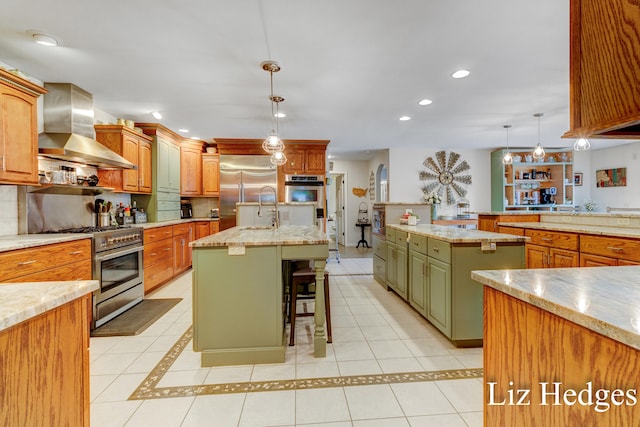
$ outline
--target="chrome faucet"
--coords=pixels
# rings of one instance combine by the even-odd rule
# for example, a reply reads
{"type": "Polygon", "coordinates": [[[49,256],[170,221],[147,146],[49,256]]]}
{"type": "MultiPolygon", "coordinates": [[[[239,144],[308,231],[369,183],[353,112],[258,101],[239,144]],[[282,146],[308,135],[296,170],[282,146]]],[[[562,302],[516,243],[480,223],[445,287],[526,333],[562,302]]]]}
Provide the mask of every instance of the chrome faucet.
{"type": "Polygon", "coordinates": [[[279,226],[279,217],[278,206],[277,193],[276,189],[272,186],[267,185],[261,188],[258,195],[258,209],[257,213],[258,217],[262,217],[262,196],[264,189],[268,189],[272,191],[274,195],[274,208],[269,211],[273,213],[272,221],[272,225],[277,229],[279,226]]]}

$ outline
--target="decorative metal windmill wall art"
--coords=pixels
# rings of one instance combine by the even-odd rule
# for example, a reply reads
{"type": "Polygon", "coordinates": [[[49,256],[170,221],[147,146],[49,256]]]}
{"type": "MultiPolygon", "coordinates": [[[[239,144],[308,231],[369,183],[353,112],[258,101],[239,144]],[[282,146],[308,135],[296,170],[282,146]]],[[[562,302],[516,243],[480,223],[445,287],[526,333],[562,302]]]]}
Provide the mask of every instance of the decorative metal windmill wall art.
{"type": "Polygon", "coordinates": [[[461,184],[467,185],[472,183],[472,177],[468,174],[461,174],[470,170],[469,164],[464,160],[459,163],[460,155],[451,151],[447,157],[446,151],[439,151],[435,153],[435,158],[429,157],[422,163],[428,170],[419,172],[419,179],[425,182],[422,188],[425,200],[431,194],[436,193],[440,195],[442,200],[446,200],[447,204],[452,204],[456,203],[457,198],[466,197],[467,191],[461,184]]]}

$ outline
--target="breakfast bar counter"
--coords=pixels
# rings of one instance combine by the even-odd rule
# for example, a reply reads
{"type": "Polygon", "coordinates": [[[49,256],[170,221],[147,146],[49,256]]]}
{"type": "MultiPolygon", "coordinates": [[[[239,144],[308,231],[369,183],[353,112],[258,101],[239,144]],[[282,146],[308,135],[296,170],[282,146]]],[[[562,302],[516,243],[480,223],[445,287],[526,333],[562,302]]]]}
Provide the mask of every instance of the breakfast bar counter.
{"type": "Polygon", "coordinates": [[[477,271],[472,272],[472,278],[484,285],[484,405],[485,425],[552,426],[583,425],[640,426],[640,409],[637,392],[640,384],[640,286],[637,279],[640,274],[640,267],[632,266],[617,267],[477,271]]]}
{"type": "MultiPolygon", "coordinates": [[[[316,289],[324,289],[324,270],[328,256],[328,236],[314,226],[282,226],[278,228],[268,227],[235,227],[190,243],[193,250],[193,350],[201,352],[201,365],[208,366],[284,362],[285,352],[285,311],[283,261],[292,260],[313,260],[316,272],[316,289]]],[[[317,292],[315,306],[314,357],[326,357],[326,346],[324,296],[322,292],[317,292]]]]}

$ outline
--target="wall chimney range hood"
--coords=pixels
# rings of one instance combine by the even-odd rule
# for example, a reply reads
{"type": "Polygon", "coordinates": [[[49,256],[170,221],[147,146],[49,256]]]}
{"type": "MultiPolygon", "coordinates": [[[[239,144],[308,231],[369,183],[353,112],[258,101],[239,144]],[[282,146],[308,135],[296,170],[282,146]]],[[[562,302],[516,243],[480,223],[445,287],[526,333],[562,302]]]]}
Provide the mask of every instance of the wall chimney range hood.
{"type": "Polygon", "coordinates": [[[124,169],[138,169],[135,165],[95,140],[95,133],[93,125],[93,98],[91,94],[70,83],[45,83],[44,87],[49,91],[44,97],[44,132],[38,135],[38,151],[40,156],[65,161],[84,164],[103,169],[115,170],[124,169]]]}

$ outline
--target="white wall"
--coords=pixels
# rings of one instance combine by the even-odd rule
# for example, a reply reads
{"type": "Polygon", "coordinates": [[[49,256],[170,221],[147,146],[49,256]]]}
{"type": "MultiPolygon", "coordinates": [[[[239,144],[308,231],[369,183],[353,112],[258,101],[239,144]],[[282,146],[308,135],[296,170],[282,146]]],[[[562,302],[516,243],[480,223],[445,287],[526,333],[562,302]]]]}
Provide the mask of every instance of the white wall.
{"type": "Polygon", "coordinates": [[[587,164],[575,164],[575,172],[584,172],[583,181],[583,190],[580,195],[581,199],[576,197],[576,203],[583,205],[586,200],[594,200],[599,207],[595,211],[605,212],[607,206],[620,207],[640,208],[640,201],[637,197],[640,193],[640,162],[639,158],[640,148],[640,142],[634,143],[603,149],[589,151],[590,158],[587,164]],[[596,188],[595,170],[621,168],[626,166],[627,180],[627,186],[621,187],[610,187],[596,188]]]}
{"type": "MultiPolygon", "coordinates": [[[[468,190],[466,197],[469,202],[471,211],[490,211],[490,199],[491,184],[490,175],[490,150],[469,150],[429,149],[417,150],[413,149],[391,148],[389,152],[389,202],[421,202],[423,195],[421,188],[425,182],[419,180],[419,172],[428,170],[422,163],[429,157],[434,157],[436,152],[441,150],[454,151],[461,156],[458,162],[466,160],[470,167],[469,173],[472,177],[472,185],[461,185],[468,190]]],[[[444,203],[437,212],[441,215],[456,215],[455,206],[448,206],[444,203]]]]}

